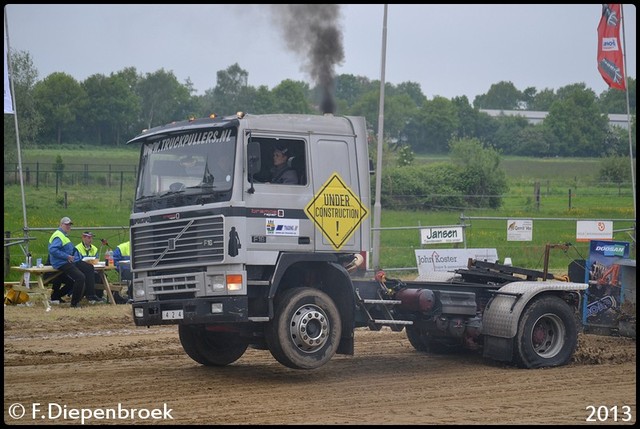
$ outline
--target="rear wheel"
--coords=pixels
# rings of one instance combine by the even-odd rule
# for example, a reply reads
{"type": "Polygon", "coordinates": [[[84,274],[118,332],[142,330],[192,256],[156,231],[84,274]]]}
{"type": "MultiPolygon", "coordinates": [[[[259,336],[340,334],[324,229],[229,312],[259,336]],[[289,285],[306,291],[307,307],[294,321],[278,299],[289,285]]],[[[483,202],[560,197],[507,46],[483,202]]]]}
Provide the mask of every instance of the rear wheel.
{"type": "Polygon", "coordinates": [[[200,364],[208,366],[225,366],[234,362],[242,356],[248,347],[248,342],[242,339],[237,333],[229,332],[218,332],[206,330],[206,326],[200,325],[193,326],[189,325],[179,325],[179,337],[183,348],[187,355],[200,364]]]}
{"type": "Polygon", "coordinates": [[[341,320],[339,312],[333,300],[324,292],[311,288],[295,288],[286,291],[276,299],[274,310],[274,318],[268,325],[265,333],[268,346],[271,353],[276,360],[287,367],[295,369],[313,369],[318,368],[328,362],[334,355],[338,347],[341,334],[341,320]]]}
{"type": "Polygon", "coordinates": [[[515,362],[519,367],[528,368],[552,367],[568,364],[577,346],[577,324],[571,306],[557,296],[546,296],[535,300],[528,304],[520,319],[517,333],[514,340],[515,362]]]}
{"type": "Polygon", "coordinates": [[[453,340],[445,339],[438,339],[431,336],[426,329],[412,325],[408,325],[406,329],[407,338],[416,351],[423,352],[428,352],[438,354],[444,354],[453,352],[459,350],[460,348],[459,344],[453,340]]]}

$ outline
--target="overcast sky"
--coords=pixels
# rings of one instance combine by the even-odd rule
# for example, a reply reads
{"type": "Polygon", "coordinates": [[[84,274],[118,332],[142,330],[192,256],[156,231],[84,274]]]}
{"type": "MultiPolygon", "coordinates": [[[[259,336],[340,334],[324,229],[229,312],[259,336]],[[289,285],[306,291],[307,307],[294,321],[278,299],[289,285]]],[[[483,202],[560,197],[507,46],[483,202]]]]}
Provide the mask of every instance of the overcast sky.
{"type": "MultiPolygon", "coordinates": [[[[162,68],[173,72],[181,84],[189,78],[199,94],[216,86],[216,73],[236,63],[248,73],[248,84],[255,87],[266,85],[271,89],[285,79],[306,81],[312,86],[316,83],[303,67],[306,59],[287,48],[281,30],[268,8],[258,5],[135,5],[115,4],[71,5],[11,4],[5,7],[10,48],[30,53],[41,80],[53,72],[64,72],[81,81],[93,74],[109,74],[134,66],[139,73],[152,73],[162,68]]],[[[583,82],[598,95],[608,88],[597,69],[597,28],[601,13],[601,4],[566,5],[477,5],[456,4],[452,5],[388,5],[385,81],[396,85],[406,81],[417,82],[428,99],[438,95],[448,98],[466,95],[471,103],[477,95],[487,92],[492,84],[510,80],[520,91],[530,87],[557,90],[566,85],[583,82]]],[[[340,5],[340,14],[336,23],[341,32],[345,59],[334,68],[335,74],[351,74],[379,81],[381,77],[384,4],[354,5],[340,5]]],[[[626,75],[636,79],[636,6],[624,5],[624,38],[626,49],[626,75]]]]}

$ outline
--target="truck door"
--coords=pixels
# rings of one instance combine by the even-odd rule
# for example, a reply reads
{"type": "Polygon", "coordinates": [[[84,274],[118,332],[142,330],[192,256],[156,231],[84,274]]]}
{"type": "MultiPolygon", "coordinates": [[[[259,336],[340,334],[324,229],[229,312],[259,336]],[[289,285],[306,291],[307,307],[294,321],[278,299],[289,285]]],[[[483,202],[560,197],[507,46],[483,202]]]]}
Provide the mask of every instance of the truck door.
{"type": "Polygon", "coordinates": [[[246,246],[248,260],[257,264],[273,264],[281,251],[313,251],[314,228],[312,222],[305,214],[304,207],[313,197],[313,191],[307,171],[309,142],[304,136],[288,136],[283,133],[275,135],[254,133],[251,140],[259,144],[262,168],[254,177],[254,192],[246,192],[251,185],[245,176],[245,196],[247,218],[246,222],[247,228],[246,246]],[[274,176],[274,152],[286,151],[288,168],[294,171],[298,181],[294,183],[271,183],[279,181],[274,176]]]}
{"type": "Polygon", "coordinates": [[[359,251],[362,238],[360,224],[364,208],[359,206],[360,195],[355,152],[355,137],[333,137],[311,135],[310,156],[312,160],[311,174],[314,196],[316,203],[313,211],[307,214],[314,217],[316,221],[315,235],[316,250],[323,251],[333,251],[337,249],[347,251],[359,251]]]}

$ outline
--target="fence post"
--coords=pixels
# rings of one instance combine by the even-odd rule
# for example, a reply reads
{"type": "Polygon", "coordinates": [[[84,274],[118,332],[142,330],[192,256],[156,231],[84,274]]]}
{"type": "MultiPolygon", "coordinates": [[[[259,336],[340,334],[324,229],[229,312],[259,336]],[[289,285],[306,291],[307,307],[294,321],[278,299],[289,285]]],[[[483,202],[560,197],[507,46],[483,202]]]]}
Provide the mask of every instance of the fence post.
{"type": "Polygon", "coordinates": [[[123,183],[124,179],[123,178],[123,173],[124,173],[121,169],[120,174],[120,192],[119,201],[122,202],[123,188],[123,183]]]}
{"type": "Polygon", "coordinates": [[[569,188],[568,193],[569,198],[568,205],[569,210],[571,210],[572,204],[572,193],[571,188],[569,188]]]}
{"type": "MultiPolygon", "coordinates": [[[[9,273],[10,267],[10,247],[12,246],[5,246],[5,250],[4,269],[4,278],[6,278],[8,273],[9,273]]],[[[5,231],[5,238],[10,239],[11,235],[11,231],[5,231]]]]}

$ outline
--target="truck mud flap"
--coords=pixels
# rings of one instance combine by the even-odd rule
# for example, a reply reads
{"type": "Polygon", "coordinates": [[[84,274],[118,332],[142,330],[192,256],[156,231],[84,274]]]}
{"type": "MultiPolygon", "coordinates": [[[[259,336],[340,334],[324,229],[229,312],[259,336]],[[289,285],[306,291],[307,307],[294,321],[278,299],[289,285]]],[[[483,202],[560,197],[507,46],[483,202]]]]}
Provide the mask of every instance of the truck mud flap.
{"type": "Polygon", "coordinates": [[[512,338],[516,335],[518,324],[522,311],[530,300],[535,296],[543,292],[550,291],[573,291],[577,292],[585,290],[588,286],[588,284],[557,281],[524,281],[520,282],[512,282],[500,288],[488,304],[483,316],[483,323],[482,334],[487,337],[512,338]]]}

